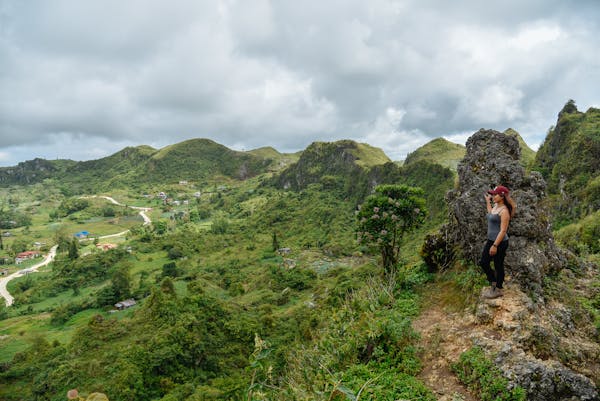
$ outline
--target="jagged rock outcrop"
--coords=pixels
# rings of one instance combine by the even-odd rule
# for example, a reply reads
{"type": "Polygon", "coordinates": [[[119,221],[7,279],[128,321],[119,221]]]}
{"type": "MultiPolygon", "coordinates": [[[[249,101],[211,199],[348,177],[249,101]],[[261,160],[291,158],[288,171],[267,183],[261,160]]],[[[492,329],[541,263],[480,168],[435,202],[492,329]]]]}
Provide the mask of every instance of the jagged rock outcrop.
{"type": "Polygon", "coordinates": [[[570,312],[561,305],[555,302],[552,306],[533,303],[528,295],[516,288],[510,288],[502,299],[486,300],[481,298],[475,314],[476,327],[470,329],[472,343],[485,350],[513,387],[519,385],[527,392],[527,400],[538,401],[570,401],[575,400],[600,401],[600,396],[592,378],[598,379],[597,366],[600,348],[594,340],[587,337],[580,327],[575,326],[570,312]],[[495,335],[488,334],[494,327],[496,331],[495,335]]]}
{"type": "Polygon", "coordinates": [[[457,188],[449,192],[446,197],[449,207],[450,221],[446,229],[450,238],[458,247],[463,256],[475,263],[479,260],[487,229],[485,214],[484,193],[496,185],[504,185],[511,189],[511,195],[517,204],[517,211],[510,223],[509,232],[510,243],[505,262],[506,273],[526,291],[532,294],[538,299],[542,299],[542,280],[545,274],[559,270],[566,265],[566,256],[555,245],[549,224],[549,212],[544,208],[545,183],[541,175],[535,171],[527,176],[520,162],[520,147],[516,138],[493,130],[481,130],[468,138],[466,155],[458,166],[459,183],[457,188]]]}

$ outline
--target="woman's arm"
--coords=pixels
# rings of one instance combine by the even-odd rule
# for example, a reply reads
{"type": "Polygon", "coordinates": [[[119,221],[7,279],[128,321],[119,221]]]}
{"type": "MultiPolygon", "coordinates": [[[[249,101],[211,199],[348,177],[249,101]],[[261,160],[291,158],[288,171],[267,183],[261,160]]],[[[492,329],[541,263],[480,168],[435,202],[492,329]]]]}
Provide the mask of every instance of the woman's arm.
{"type": "Polygon", "coordinates": [[[492,209],[491,200],[492,202],[492,197],[491,195],[486,193],[484,196],[485,197],[485,201],[488,214],[489,213],[491,213],[492,209]]]}

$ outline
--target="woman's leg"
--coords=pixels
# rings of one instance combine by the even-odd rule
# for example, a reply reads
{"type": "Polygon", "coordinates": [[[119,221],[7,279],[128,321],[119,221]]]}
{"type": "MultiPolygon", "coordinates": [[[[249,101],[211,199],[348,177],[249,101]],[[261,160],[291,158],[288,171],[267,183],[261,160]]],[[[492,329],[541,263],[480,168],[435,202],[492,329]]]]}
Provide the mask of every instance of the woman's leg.
{"type": "MultiPolygon", "coordinates": [[[[496,273],[491,269],[490,264],[492,259],[489,254],[490,248],[494,241],[487,240],[483,248],[482,253],[481,260],[480,258],[479,264],[482,268],[491,286],[493,282],[497,282],[496,273]]],[[[495,264],[495,269],[498,266],[495,264]]]]}
{"type": "Polygon", "coordinates": [[[508,246],[508,240],[500,242],[502,243],[497,247],[497,252],[493,259],[494,259],[494,269],[496,273],[496,283],[497,288],[502,289],[505,274],[504,267],[504,260],[508,246]]]}

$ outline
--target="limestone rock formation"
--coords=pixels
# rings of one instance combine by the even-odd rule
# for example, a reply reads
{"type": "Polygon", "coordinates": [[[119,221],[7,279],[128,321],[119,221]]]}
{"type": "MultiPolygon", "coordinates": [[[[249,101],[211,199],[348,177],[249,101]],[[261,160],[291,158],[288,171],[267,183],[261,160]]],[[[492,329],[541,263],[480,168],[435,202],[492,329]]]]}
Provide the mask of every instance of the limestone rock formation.
{"type": "Polygon", "coordinates": [[[520,163],[520,147],[516,138],[493,130],[482,130],[477,132],[468,139],[466,155],[458,166],[459,183],[457,188],[449,192],[446,197],[449,207],[450,221],[446,229],[451,240],[457,245],[463,256],[475,263],[480,259],[482,247],[486,237],[487,224],[485,219],[486,211],[484,200],[485,192],[497,185],[507,186],[511,191],[511,196],[517,203],[517,211],[510,223],[509,232],[510,243],[505,262],[506,271],[520,287],[538,299],[542,299],[542,279],[546,273],[560,270],[566,263],[566,255],[555,246],[549,224],[549,215],[544,206],[545,190],[545,183],[540,173],[534,172],[527,175],[520,163]]]}

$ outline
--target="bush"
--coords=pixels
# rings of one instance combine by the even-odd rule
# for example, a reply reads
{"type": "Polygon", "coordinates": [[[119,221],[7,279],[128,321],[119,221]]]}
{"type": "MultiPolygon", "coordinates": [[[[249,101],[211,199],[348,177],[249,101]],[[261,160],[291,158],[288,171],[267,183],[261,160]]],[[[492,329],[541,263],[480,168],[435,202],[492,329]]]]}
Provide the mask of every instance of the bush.
{"type": "Polygon", "coordinates": [[[175,262],[171,262],[164,264],[162,267],[162,277],[177,277],[178,273],[177,266],[175,262]]]}
{"type": "Polygon", "coordinates": [[[331,398],[340,400],[351,399],[357,399],[360,391],[360,400],[406,400],[435,401],[436,397],[423,383],[416,378],[407,374],[398,372],[394,367],[376,364],[358,365],[352,366],[343,373],[342,381],[347,387],[338,387],[337,391],[341,394],[343,389],[351,397],[331,398]],[[348,386],[353,391],[346,391],[348,386]]]}
{"type": "Polygon", "coordinates": [[[440,232],[426,235],[425,239],[420,251],[420,255],[427,266],[430,273],[433,273],[447,269],[453,262],[455,254],[453,249],[447,241],[447,237],[443,231],[440,232]]]}
{"type": "Polygon", "coordinates": [[[589,253],[600,253],[600,211],[586,217],[578,223],[567,225],[556,232],[556,240],[568,249],[577,254],[583,256],[589,253]]]}
{"type": "Polygon", "coordinates": [[[478,393],[482,401],[526,401],[526,394],[523,388],[517,387],[510,389],[508,387],[508,380],[502,376],[501,371],[488,359],[479,347],[474,347],[460,355],[459,361],[451,366],[462,382],[467,385],[470,390],[478,393]]]}

